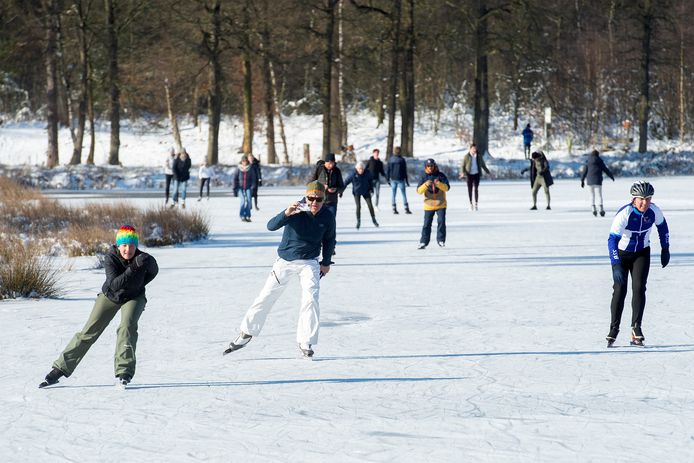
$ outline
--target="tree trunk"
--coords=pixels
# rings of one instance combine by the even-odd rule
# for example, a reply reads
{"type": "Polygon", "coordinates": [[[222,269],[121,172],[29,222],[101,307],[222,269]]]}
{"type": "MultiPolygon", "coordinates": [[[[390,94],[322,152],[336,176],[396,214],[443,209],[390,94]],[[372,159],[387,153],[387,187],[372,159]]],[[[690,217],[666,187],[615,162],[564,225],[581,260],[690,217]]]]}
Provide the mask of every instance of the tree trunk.
{"type": "Polygon", "coordinates": [[[393,5],[392,19],[393,35],[393,43],[391,61],[390,91],[388,113],[388,132],[387,137],[386,160],[390,157],[393,152],[394,146],[396,105],[397,99],[397,93],[399,77],[399,48],[400,36],[401,18],[402,0],[394,0],[393,5]]]}
{"type": "Polygon", "coordinates": [[[116,4],[117,0],[106,0],[107,16],[108,58],[109,62],[108,73],[110,105],[110,115],[111,133],[108,164],[112,165],[119,165],[120,129],[120,89],[118,59],[118,34],[116,22],[116,4]]]}
{"type": "Polygon", "coordinates": [[[271,86],[273,95],[274,107],[276,116],[277,116],[280,127],[280,136],[282,141],[283,147],[284,164],[290,164],[287,145],[285,130],[281,110],[280,102],[281,100],[278,95],[276,78],[272,61],[268,62],[271,80],[271,86]]]}
{"type": "MultiPolygon", "coordinates": [[[[379,70],[380,76],[379,83],[379,92],[378,107],[376,108],[377,120],[377,128],[381,126],[385,119],[386,97],[386,84],[385,86],[386,77],[383,64],[385,60],[384,44],[382,40],[379,49],[379,70]]],[[[387,158],[387,152],[386,155],[387,158]]]]}
{"type": "Polygon", "coordinates": [[[344,96],[344,74],[343,70],[344,66],[344,45],[343,22],[343,10],[344,0],[339,0],[338,13],[338,52],[337,67],[338,99],[338,103],[340,127],[339,142],[340,146],[347,145],[348,139],[348,129],[344,96]]]}
{"type": "Polygon", "coordinates": [[[334,47],[333,43],[334,41],[335,5],[337,0],[327,0],[327,6],[326,10],[327,20],[325,36],[325,42],[326,46],[324,58],[323,89],[323,93],[322,97],[323,103],[323,126],[322,159],[324,159],[331,150],[331,125],[332,119],[331,115],[332,101],[332,74],[334,47]]]}
{"type": "Polygon", "coordinates": [[[75,140],[75,134],[72,117],[73,103],[72,99],[71,72],[68,68],[65,63],[64,38],[61,15],[57,14],[57,51],[60,83],[62,84],[59,88],[59,122],[64,127],[68,127],[73,145],[75,140]]]}
{"type": "Polygon", "coordinates": [[[88,72],[87,87],[87,117],[89,122],[90,142],[87,160],[87,164],[94,165],[95,143],[95,124],[94,101],[93,93],[91,65],[89,61],[87,61],[88,72]]]}
{"type": "Polygon", "coordinates": [[[173,104],[170,92],[169,82],[167,77],[164,82],[165,93],[168,113],[170,120],[175,145],[176,153],[181,153],[183,148],[181,140],[180,131],[177,122],[177,118],[173,110],[173,104]]]}
{"type": "Polygon", "coordinates": [[[73,143],[73,151],[70,164],[75,165],[81,163],[88,99],[89,73],[89,64],[87,38],[87,30],[86,19],[81,0],[76,0],[75,5],[77,11],[78,23],[79,63],[80,68],[79,85],[79,94],[76,108],[76,128],[73,143]]]}
{"type": "Polygon", "coordinates": [[[46,68],[47,118],[48,145],[46,166],[52,168],[58,165],[59,161],[58,136],[58,97],[57,88],[58,78],[57,74],[58,48],[58,21],[59,9],[58,0],[44,0],[45,18],[46,48],[45,64],[46,68]]]}
{"type": "MultiPolygon", "coordinates": [[[[274,104],[272,80],[270,69],[270,61],[266,50],[263,57],[264,96],[264,100],[266,121],[266,130],[267,156],[266,163],[271,164],[277,164],[277,155],[275,147],[275,140],[274,117],[275,111],[274,104]]],[[[264,37],[264,41],[267,42],[267,37],[264,37]]]]}
{"type": "Polygon", "coordinates": [[[414,0],[409,0],[408,23],[404,40],[404,51],[402,89],[400,97],[401,103],[401,146],[403,156],[411,157],[414,155],[413,148],[415,109],[414,53],[415,42],[414,31],[414,0]]]}
{"type": "Polygon", "coordinates": [[[652,0],[646,0],[643,5],[641,20],[643,29],[643,34],[641,46],[641,92],[639,104],[639,146],[638,150],[641,154],[647,151],[648,129],[650,102],[649,92],[650,88],[651,41],[653,30],[653,23],[654,21],[652,0]]]}
{"type": "Polygon", "coordinates": [[[474,103],[474,116],[473,139],[479,153],[483,155],[487,154],[488,148],[489,114],[488,73],[488,62],[487,47],[488,41],[487,12],[486,0],[477,0],[477,17],[475,25],[475,42],[476,64],[474,103]]]}
{"type": "Polygon", "coordinates": [[[197,76],[194,77],[192,92],[191,113],[193,125],[196,129],[199,125],[199,121],[198,114],[199,110],[198,97],[198,91],[197,76]]]}
{"type": "Polygon", "coordinates": [[[254,131],[253,123],[252,94],[252,73],[250,57],[248,52],[244,53],[242,68],[243,72],[243,124],[244,132],[242,148],[242,153],[247,154],[252,153],[252,147],[254,131]]]}
{"type": "Polygon", "coordinates": [[[207,160],[210,165],[216,165],[218,161],[219,131],[221,119],[221,92],[222,70],[220,62],[220,56],[219,44],[221,32],[221,9],[220,0],[215,0],[212,7],[206,9],[210,15],[212,30],[211,32],[203,32],[204,47],[207,55],[209,72],[208,73],[209,86],[208,95],[208,122],[209,126],[208,139],[207,160]]]}
{"type": "Polygon", "coordinates": [[[678,127],[679,131],[679,139],[680,143],[684,143],[686,119],[685,88],[685,56],[684,27],[680,24],[680,54],[679,77],[679,123],[678,127]]]}

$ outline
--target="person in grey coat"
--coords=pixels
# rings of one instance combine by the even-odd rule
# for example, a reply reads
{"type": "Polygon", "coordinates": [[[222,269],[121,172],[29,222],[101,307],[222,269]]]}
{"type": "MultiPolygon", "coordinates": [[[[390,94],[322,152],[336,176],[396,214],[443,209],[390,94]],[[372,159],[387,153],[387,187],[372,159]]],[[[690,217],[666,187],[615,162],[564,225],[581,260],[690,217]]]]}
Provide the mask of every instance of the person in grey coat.
{"type": "Polygon", "coordinates": [[[603,172],[614,181],[614,176],[599,155],[598,150],[593,150],[589,156],[583,169],[581,177],[581,188],[585,188],[586,182],[590,188],[591,193],[592,211],[595,217],[598,213],[595,202],[596,191],[599,197],[600,213],[601,218],[606,215],[603,206],[602,184],[603,180],[603,172]]]}

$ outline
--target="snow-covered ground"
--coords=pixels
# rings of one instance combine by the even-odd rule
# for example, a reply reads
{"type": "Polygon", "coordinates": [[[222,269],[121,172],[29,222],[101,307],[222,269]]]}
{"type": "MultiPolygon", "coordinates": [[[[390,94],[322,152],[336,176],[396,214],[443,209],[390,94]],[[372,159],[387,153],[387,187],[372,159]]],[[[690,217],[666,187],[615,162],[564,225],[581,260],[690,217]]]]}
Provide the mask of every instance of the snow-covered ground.
{"type": "MultiPolygon", "coordinates": [[[[7,121],[0,128],[0,175],[8,175],[44,189],[98,189],[161,188],[164,181],[162,166],[173,143],[173,138],[167,121],[124,121],[121,129],[119,158],[123,167],[106,166],[110,139],[109,127],[105,124],[97,127],[95,158],[95,166],[67,166],[72,152],[72,143],[67,128],[60,131],[60,166],[51,170],[40,167],[46,160],[46,138],[45,122],[18,122],[6,117],[7,121]]],[[[649,153],[637,153],[635,143],[626,146],[615,139],[609,146],[580,146],[574,141],[570,150],[567,135],[557,135],[546,147],[542,127],[535,121],[531,121],[536,134],[532,149],[544,149],[550,161],[553,175],[558,178],[573,178],[579,175],[587,153],[598,147],[606,163],[617,176],[647,176],[694,175],[694,150],[691,143],[680,144],[676,141],[649,140],[649,153]]],[[[306,177],[309,167],[303,166],[303,144],[310,144],[312,164],[319,158],[322,142],[321,116],[293,115],[285,118],[289,165],[268,165],[263,127],[255,133],[253,151],[262,160],[264,185],[295,185],[306,177]]],[[[412,171],[419,170],[424,159],[433,158],[451,175],[456,175],[461,161],[468,148],[472,126],[470,114],[458,119],[449,111],[444,114],[439,131],[434,131],[432,122],[425,113],[419,116],[414,142],[415,162],[410,162],[412,171]]],[[[510,118],[494,113],[491,125],[488,166],[497,178],[513,179],[521,177],[520,171],[526,166],[520,130],[513,130],[510,118]]],[[[368,160],[373,148],[379,148],[385,156],[387,132],[385,124],[378,127],[376,118],[365,112],[348,114],[350,139],[359,160],[368,160]]],[[[220,129],[219,165],[214,183],[228,187],[240,158],[239,149],[243,134],[242,125],[236,118],[225,118],[220,129]]],[[[180,122],[183,144],[191,156],[194,167],[191,171],[193,182],[197,182],[197,169],[207,153],[207,126],[204,118],[197,128],[185,119],[180,122]]],[[[280,162],[285,159],[278,134],[276,147],[280,162]]]]}
{"type": "MultiPolygon", "coordinates": [[[[223,358],[221,354],[269,272],[282,233],[266,231],[266,221],[302,194],[300,188],[261,189],[260,208],[249,225],[238,220],[238,200],[224,196],[190,205],[208,210],[213,223],[209,241],[150,250],[159,262],[160,274],[147,289],[149,303],[141,320],[137,372],[131,388],[122,392],[114,389],[112,365],[116,322],[99,339],[72,377],[47,390],[36,388],[69,338],[83,325],[103,280],[103,271],[94,270],[92,257],[70,260],[62,280],[67,292],[63,299],[3,301],[0,305],[0,351],[4,352],[0,380],[0,460],[11,462],[136,461],[363,462],[418,461],[441,462],[690,461],[694,447],[694,329],[692,270],[694,263],[694,204],[689,193],[693,177],[656,178],[654,201],[663,209],[671,229],[672,262],[661,270],[655,235],[644,327],[648,349],[626,347],[630,313],[627,303],[617,350],[605,348],[612,277],[606,247],[610,217],[627,199],[631,178],[605,183],[607,218],[594,218],[589,211],[588,192],[567,179],[552,186],[553,210],[531,211],[528,181],[483,181],[478,212],[469,212],[464,184],[454,183],[449,198],[447,247],[416,250],[422,216],[421,199],[409,188],[414,215],[391,215],[388,191],[381,199],[380,228],[354,229],[354,206],[347,194],[339,206],[336,264],[321,285],[322,328],[314,362],[299,359],[294,339],[299,297],[298,283],[287,290],[270,315],[264,330],[247,348],[223,358]]],[[[63,201],[105,200],[82,194],[60,194],[63,201]]],[[[141,207],[161,200],[133,194],[133,203],[141,207]]]]}

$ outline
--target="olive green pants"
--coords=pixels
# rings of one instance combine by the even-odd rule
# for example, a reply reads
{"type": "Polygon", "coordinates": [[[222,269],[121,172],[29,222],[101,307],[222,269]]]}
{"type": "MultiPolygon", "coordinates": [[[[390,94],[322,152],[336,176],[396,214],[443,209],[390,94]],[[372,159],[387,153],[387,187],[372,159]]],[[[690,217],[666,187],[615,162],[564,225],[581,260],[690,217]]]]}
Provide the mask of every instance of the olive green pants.
{"type": "Polygon", "coordinates": [[[136,364],[136,347],[138,336],[138,322],[146,304],[146,299],[144,295],[121,304],[117,304],[109,299],[103,294],[99,294],[89,317],[84,327],[80,332],[76,333],[65,349],[52,366],[59,369],[69,378],[90,348],[104,331],[120,309],[121,315],[121,321],[117,331],[117,338],[114,365],[115,376],[127,374],[133,377],[135,372],[136,364]]]}
{"type": "Polygon", "coordinates": [[[544,190],[547,202],[547,206],[550,206],[550,195],[549,188],[546,183],[544,177],[538,174],[535,179],[535,181],[532,187],[533,206],[537,206],[537,194],[540,189],[544,187],[544,190]]]}

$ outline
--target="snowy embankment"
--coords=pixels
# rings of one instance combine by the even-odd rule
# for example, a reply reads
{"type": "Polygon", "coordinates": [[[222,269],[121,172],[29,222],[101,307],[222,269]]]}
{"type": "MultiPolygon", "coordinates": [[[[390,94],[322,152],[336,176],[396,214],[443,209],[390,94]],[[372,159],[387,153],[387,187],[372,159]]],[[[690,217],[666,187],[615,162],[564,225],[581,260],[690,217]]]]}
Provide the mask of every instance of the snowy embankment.
{"type": "MultiPolygon", "coordinates": [[[[66,166],[73,149],[67,128],[60,131],[61,165],[53,170],[39,167],[45,163],[46,141],[45,129],[41,123],[14,122],[10,120],[0,127],[0,175],[7,175],[43,189],[161,189],[164,182],[162,166],[172,143],[172,135],[165,123],[124,122],[121,131],[120,166],[108,166],[109,131],[106,125],[97,126],[95,153],[95,166],[66,166]]],[[[303,183],[313,167],[303,165],[303,144],[310,144],[312,165],[318,157],[322,143],[321,117],[294,115],[286,118],[288,164],[284,165],[267,165],[265,137],[259,131],[254,139],[254,153],[258,154],[263,164],[264,185],[294,185],[303,183]]],[[[617,176],[652,178],[656,176],[694,175],[694,150],[692,146],[653,140],[648,145],[655,151],[642,154],[634,152],[633,146],[604,150],[602,157],[617,176]]],[[[411,178],[418,178],[423,160],[434,157],[451,178],[457,178],[460,162],[467,151],[468,140],[460,135],[465,127],[455,127],[450,113],[436,133],[425,125],[426,121],[418,125],[415,140],[415,161],[410,163],[411,178]]],[[[524,158],[521,135],[512,130],[505,119],[499,118],[493,124],[498,130],[491,134],[488,164],[496,178],[509,179],[521,178],[521,170],[529,164],[524,158]]],[[[219,164],[213,186],[230,186],[240,155],[237,147],[241,145],[242,127],[235,119],[224,119],[220,131],[219,164]]],[[[367,160],[375,147],[386,153],[386,127],[378,126],[374,117],[360,113],[349,116],[350,134],[358,160],[367,160]]],[[[552,149],[544,148],[550,161],[553,175],[557,178],[574,178],[578,176],[587,154],[593,147],[574,147],[571,155],[564,139],[551,140],[552,149]]],[[[182,120],[182,140],[193,161],[192,181],[197,183],[197,169],[207,152],[207,127],[204,121],[197,128],[182,120]]],[[[546,145],[538,128],[533,148],[538,149],[546,145]]],[[[280,160],[284,159],[283,149],[278,136],[277,153],[280,160]]],[[[341,164],[345,174],[352,168],[348,165],[341,164]]]]}
{"type": "MultiPolygon", "coordinates": [[[[217,197],[190,206],[207,210],[213,221],[208,241],[150,250],[159,261],[160,273],[147,289],[148,305],[140,321],[137,372],[130,390],[118,391],[113,386],[113,350],[117,320],[112,323],[72,376],[47,390],[36,387],[70,338],[84,323],[103,280],[103,271],[93,269],[93,258],[69,259],[62,278],[67,293],[63,299],[0,302],[0,351],[4,352],[0,381],[0,457],[3,461],[196,462],[384,462],[388,461],[479,462],[691,461],[694,430],[694,342],[691,275],[694,269],[694,206],[688,193],[693,177],[656,178],[654,201],[662,208],[670,225],[672,259],[668,268],[660,268],[656,236],[643,327],[648,348],[627,348],[630,310],[628,301],[616,350],[605,348],[611,290],[611,274],[606,243],[612,214],[628,200],[628,178],[604,185],[608,218],[592,217],[587,193],[570,180],[558,180],[551,190],[553,210],[530,211],[530,190],[526,181],[481,182],[479,212],[469,212],[466,190],[454,184],[449,194],[447,247],[416,250],[421,226],[422,199],[408,188],[414,215],[391,215],[387,192],[381,197],[380,228],[354,229],[355,203],[346,195],[339,204],[336,265],[321,283],[321,332],[314,362],[298,359],[295,334],[300,293],[294,282],[271,311],[263,332],[244,349],[223,358],[221,354],[268,275],[281,234],[264,228],[268,219],[303,194],[300,188],[261,189],[260,209],[247,224],[238,220],[238,201],[217,197]]],[[[65,202],[112,201],[104,195],[69,193],[55,195],[65,202]]],[[[143,207],[161,202],[158,193],[131,194],[134,206],[143,207]]]]}

